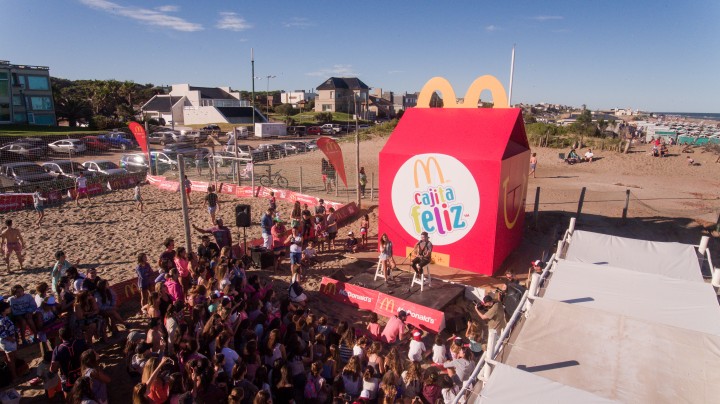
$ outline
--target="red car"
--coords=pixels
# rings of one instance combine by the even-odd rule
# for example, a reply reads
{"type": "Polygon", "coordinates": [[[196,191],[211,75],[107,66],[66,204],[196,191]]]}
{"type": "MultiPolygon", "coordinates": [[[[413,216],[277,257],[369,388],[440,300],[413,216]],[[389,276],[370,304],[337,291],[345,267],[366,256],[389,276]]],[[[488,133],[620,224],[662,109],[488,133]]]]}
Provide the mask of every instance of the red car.
{"type": "Polygon", "coordinates": [[[96,136],[87,136],[80,139],[85,143],[88,150],[97,151],[106,151],[110,150],[111,146],[109,143],[103,141],[96,136]]]}
{"type": "Polygon", "coordinates": [[[307,129],[307,133],[310,135],[318,135],[322,134],[322,130],[321,127],[317,126],[312,126],[307,129]]]}

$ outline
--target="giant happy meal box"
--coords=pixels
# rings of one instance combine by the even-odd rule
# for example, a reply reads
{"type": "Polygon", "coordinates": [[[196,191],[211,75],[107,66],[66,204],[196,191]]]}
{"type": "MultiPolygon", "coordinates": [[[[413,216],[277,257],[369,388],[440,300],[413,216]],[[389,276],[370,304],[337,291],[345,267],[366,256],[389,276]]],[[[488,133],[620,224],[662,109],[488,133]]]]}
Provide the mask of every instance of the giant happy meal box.
{"type": "MultiPolygon", "coordinates": [[[[423,232],[427,232],[433,245],[433,263],[491,276],[520,242],[522,236],[530,152],[520,109],[508,108],[504,90],[494,77],[484,76],[474,82],[465,98],[469,105],[445,101],[445,108],[409,108],[379,154],[380,175],[379,234],[386,233],[395,246],[395,253],[409,253],[423,232]],[[479,95],[483,89],[491,89],[496,108],[476,108],[479,95]]],[[[428,105],[431,93],[440,89],[447,100],[455,100],[455,94],[444,79],[436,78],[425,84],[417,105],[428,105]]]]}

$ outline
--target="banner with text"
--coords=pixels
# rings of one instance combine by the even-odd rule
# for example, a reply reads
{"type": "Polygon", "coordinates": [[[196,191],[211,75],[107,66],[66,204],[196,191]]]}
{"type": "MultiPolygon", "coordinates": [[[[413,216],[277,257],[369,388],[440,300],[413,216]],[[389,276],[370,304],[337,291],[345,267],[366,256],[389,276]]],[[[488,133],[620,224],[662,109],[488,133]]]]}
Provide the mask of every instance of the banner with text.
{"type": "Polygon", "coordinates": [[[371,311],[375,309],[378,297],[378,292],[373,290],[335,280],[327,277],[323,277],[320,288],[321,293],[338,302],[354,306],[360,309],[371,311]]]}
{"type": "Polygon", "coordinates": [[[436,310],[395,297],[378,292],[377,305],[374,310],[378,315],[389,317],[397,314],[401,309],[407,313],[407,323],[427,331],[438,332],[442,331],[445,327],[445,320],[443,312],[436,310]]]}

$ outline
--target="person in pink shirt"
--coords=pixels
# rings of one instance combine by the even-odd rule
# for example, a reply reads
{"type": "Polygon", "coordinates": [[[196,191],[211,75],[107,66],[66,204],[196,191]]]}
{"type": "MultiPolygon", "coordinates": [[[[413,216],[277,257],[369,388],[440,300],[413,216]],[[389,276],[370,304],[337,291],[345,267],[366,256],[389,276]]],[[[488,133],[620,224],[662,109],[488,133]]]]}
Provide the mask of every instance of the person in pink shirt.
{"type": "Polygon", "coordinates": [[[188,291],[191,285],[191,274],[189,270],[189,261],[185,247],[176,247],[176,254],[174,260],[175,266],[178,270],[179,280],[184,292],[188,291]]]}
{"type": "Polygon", "coordinates": [[[394,343],[403,339],[405,335],[405,321],[407,317],[406,311],[400,310],[397,315],[389,319],[381,335],[382,341],[390,344],[394,343]]]}
{"type": "Polygon", "coordinates": [[[165,285],[173,303],[179,301],[184,301],[183,289],[181,285],[178,281],[178,274],[177,269],[173,268],[166,276],[165,285]]]}
{"type": "Polygon", "coordinates": [[[378,316],[376,312],[371,312],[369,316],[369,322],[367,326],[368,332],[373,340],[378,341],[380,340],[381,328],[378,322],[378,316]]]}

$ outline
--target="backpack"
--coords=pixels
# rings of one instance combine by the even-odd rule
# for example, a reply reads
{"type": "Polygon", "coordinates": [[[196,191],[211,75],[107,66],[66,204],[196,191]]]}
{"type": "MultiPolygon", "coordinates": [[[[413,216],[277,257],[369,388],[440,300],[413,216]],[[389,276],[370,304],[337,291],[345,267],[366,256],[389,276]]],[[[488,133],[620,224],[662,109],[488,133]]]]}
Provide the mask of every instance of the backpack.
{"type": "Polygon", "coordinates": [[[314,377],[310,376],[307,380],[304,389],[304,398],[309,399],[314,399],[318,398],[318,393],[316,383],[316,381],[314,377]]]}

